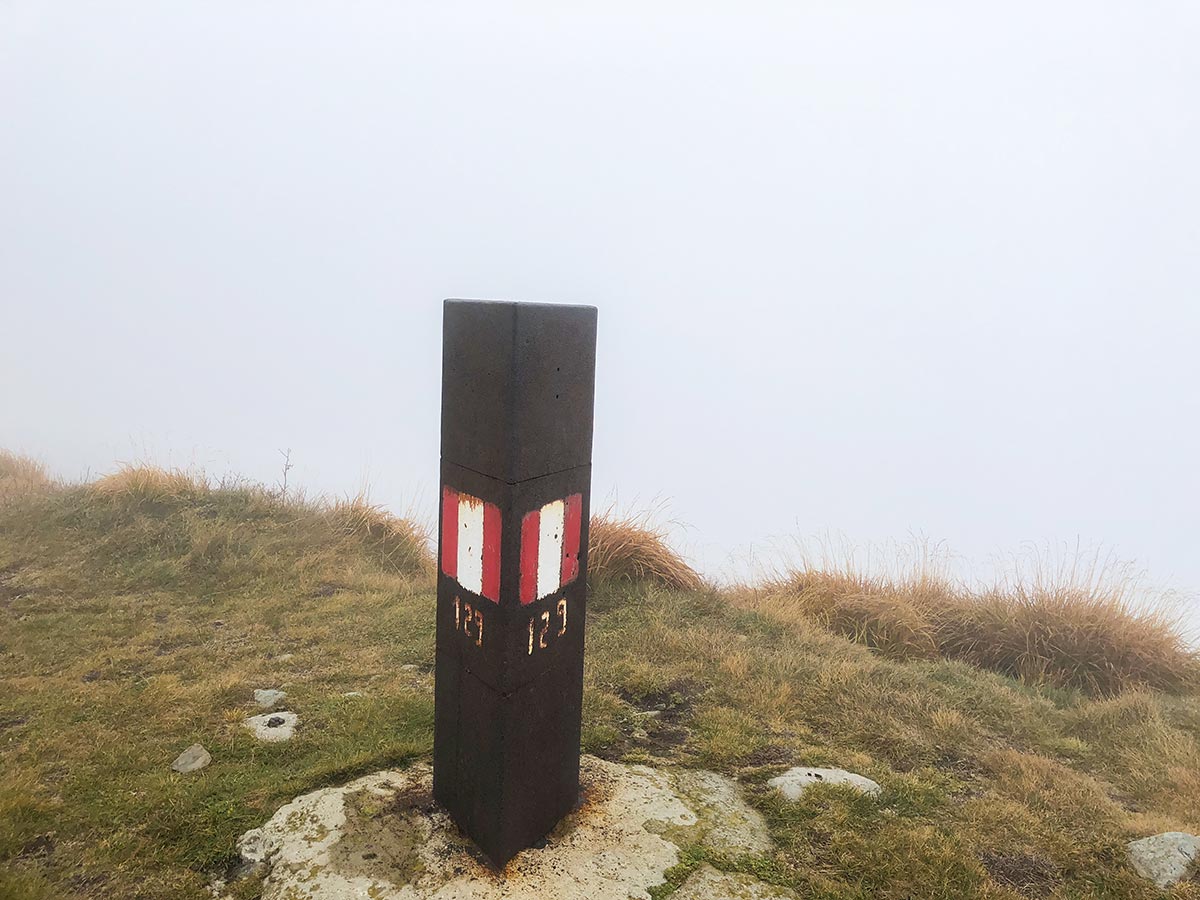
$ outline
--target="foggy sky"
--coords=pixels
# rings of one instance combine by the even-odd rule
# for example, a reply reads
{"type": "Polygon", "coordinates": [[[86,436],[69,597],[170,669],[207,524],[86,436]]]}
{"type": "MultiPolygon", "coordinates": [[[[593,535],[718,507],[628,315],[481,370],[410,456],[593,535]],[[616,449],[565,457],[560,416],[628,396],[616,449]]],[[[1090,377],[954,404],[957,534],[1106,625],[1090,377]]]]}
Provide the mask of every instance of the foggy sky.
{"type": "Polygon", "coordinates": [[[1199,589],[1200,385],[1200,7],[1188,2],[822,3],[48,3],[5,0],[0,18],[0,445],[39,456],[61,475],[84,478],[136,459],[277,481],[284,447],[293,450],[291,480],[315,492],[354,493],[368,482],[375,501],[433,518],[436,498],[441,299],[471,297],[592,303],[600,310],[593,505],[668,502],[677,542],[714,576],[769,558],[780,539],[832,531],[860,543],[925,535],[975,563],[1031,543],[1102,545],[1144,566],[1159,583],[1199,589]]]}

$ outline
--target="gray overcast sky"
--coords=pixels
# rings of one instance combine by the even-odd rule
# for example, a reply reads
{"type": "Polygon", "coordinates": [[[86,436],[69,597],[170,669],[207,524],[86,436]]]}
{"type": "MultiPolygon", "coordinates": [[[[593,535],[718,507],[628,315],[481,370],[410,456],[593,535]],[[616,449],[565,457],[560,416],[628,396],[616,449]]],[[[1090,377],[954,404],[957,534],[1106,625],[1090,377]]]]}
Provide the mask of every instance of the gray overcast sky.
{"type": "Polygon", "coordinates": [[[376,501],[435,513],[441,298],[486,297],[593,303],[601,309],[594,475],[597,503],[617,490],[623,504],[669,497],[671,514],[691,527],[676,536],[711,574],[782,536],[837,531],[858,542],[925,535],[976,561],[1034,542],[1103,543],[1184,591],[1200,588],[1200,399],[1200,7],[1193,2],[565,3],[2,2],[0,9],[0,445],[35,454],[69,477],[137,458],[276,480],[284,446],[294,450],[293,478],[314,491],[353,492],[367,479],[376,501]]]}

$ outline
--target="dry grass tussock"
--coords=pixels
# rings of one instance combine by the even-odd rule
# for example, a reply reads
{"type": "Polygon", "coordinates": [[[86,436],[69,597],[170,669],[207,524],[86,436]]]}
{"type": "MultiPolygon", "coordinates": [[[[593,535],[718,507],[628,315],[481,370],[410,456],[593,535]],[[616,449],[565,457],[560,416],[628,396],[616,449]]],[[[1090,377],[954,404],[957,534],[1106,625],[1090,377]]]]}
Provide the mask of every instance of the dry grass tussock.
{"type": "Polygon", "coordinates": [[[88,487],[95,495],[135,503],[166,503],[193,499],[208,493],[212,488],[203,472],[180,469],[167,469],[141,464],[124,464],[115,472],[97,479],[88,487]]]}
{"type": "Polygon", "coordinates": [[[274,490],[266,486],[235,479],[211,480],[203,471],[128,463],[84,486],[60,485],[48,479],[42,465],[22,457],[0,450],[0,500],[19,489],[28,495],[30,487],[61,488],[63,497],[78,495],[84,503],[98,502],[111,511],[158,521],[176,521],[196,541],[226,545],[245,527],[264,529],[266,522],[289,523],[295,534],[306,533],[317,543],[332,546],[342,539],[365,547],[389,569],[410,574],[431,575],[434,568],[428,528],[411,519],[399,517],[368,501],[365,494],[341,501],[306,498],[302,492],[274,490]]]}
{"type": "Polygon", "coordinates": [[[44,466],[39,462],[31,458],[0,449],[0,502],[9,497],[23,495],[47,489],[52,485],[44,466]]]}
{"type": "Polygon", "coordinates": [[[812,621],[896,659],[955,659],[1033,683],[1078,688],[1095,695],[1111,695],[1138,685],[1170,690],[1187,690],[1200,684],[1200,659],[1181,630],[1180,618],[1169,597],[1147,595],[1128,569],[1098,558],[1077,558],[1059,566],[1020,566],[993,586],[978,590],[951,579],[930,555],[920,555],[907,571],[869,575],[848,562],[838,565],[804,563],[773,579],[760,589],[734,592],[735,602],[779,619],[812,621]]]}
{"type": "Polygon", "coordinates": [[[651,583],[678,590],[697,590],[703,586],[700,576],[668,543],[665,528],[653,523],[649,514],[635,515],[617,515],[612,509],[591,518],[589,527],[588,576],[594,582],[651,583]]]}
{"type": "Polygon", "coordinates": [[[426,572],[432,574],[435,563],[430,546],[429,529],[412,519],[395,516],[378,505],[370,503],[365,494],[360,494],[353,498],[333,504],[329,515],[345,534],[357,537],[380,552],[388,564],[401,571],[426,572]]]}

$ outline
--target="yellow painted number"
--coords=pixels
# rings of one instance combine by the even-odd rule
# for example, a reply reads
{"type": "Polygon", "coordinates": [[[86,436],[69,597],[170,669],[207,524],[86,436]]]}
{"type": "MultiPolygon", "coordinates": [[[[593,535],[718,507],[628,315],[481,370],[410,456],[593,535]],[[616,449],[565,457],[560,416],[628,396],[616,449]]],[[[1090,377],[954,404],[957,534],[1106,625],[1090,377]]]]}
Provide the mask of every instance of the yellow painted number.
{"type": "Polygon", "coordinates": [[[568,626],[568,600],[564,597],[558,601],[555,612],[558,620],[558,626],[556,634],[551,632],[551,611],[547,610],[536,616],[531,617],[528,622],[528,634],[527,655],[532,655],[536,649],[547,649],[549,645],[549,640],[555,637],[562,637],[566,635],[568,626]]]}
{"type": "Polygon", "coordinates": [[[484,617],[482,611],[468,603],[464,603],[456,596],[455,601],[455,632],[460,631],[478,647],[482,647],[484,630],[484,617]]]}

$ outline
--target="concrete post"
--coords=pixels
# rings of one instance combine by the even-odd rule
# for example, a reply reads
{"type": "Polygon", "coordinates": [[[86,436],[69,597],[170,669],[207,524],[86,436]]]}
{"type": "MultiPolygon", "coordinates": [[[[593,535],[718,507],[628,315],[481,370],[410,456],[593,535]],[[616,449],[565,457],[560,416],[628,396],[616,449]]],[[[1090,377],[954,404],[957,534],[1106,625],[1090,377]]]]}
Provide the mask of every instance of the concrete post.
{"type": "Polygon", "coordinates": [[[544,837],[578,801],[579,758],[597,310],[593,307],[449,300],[444,304],[440,514],[435,707],[434,795],[496,867],[544,837]]]}

